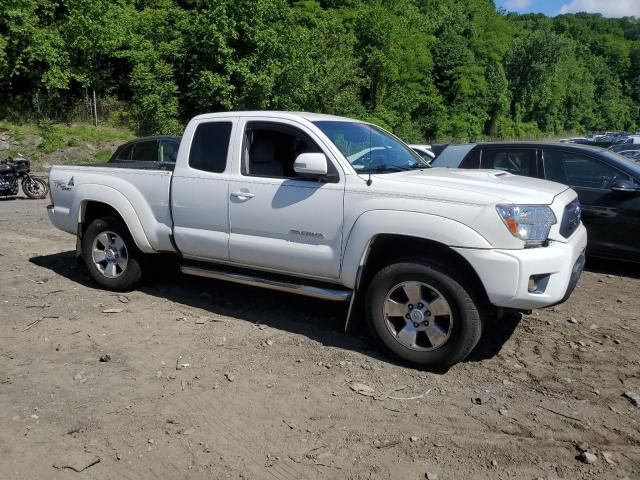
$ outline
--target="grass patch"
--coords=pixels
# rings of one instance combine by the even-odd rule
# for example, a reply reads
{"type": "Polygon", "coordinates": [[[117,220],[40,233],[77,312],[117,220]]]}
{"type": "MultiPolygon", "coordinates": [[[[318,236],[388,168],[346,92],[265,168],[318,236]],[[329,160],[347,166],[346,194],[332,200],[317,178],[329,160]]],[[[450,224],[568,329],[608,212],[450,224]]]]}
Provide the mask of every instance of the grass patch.
{"type": "Polygon", "coordinates": [[[8,131],[12,138],[9,149],[0,152],[0,160],[13,156],[20,152],[32,161],[32,167],[34,171],[42,172],[57,164],[70,164],[74,165],[106,163],[117,146],[136,137],[130,129],[105,126],[95,126],[83,123],[63,124],[43,121],[38,124],[16,124],[0,119],[0,131],[8,131]]]}
{"type": "Polygon", "coordinates": [[[74,124],[70,125],[56,124],[47,124],[43,123],[40,128],[43,141],[38,148],[45,154],[53,153],[61,148],[65,145],[70,146],[79,146],[84,143],[123,142],[135,137],[131,131],[109,127],[95,126],[84,124],[74,124]]]}
{"type": "Polygon", "coordinates": [[[38,147],[43,153],[48,154],[52,153],[62,148],[66,143],[65,137],[58,127],[58,126],[51,124],[41,124],[41,135],[43,140],[38,147]]]}
{"type": "Polygon", "coordinates": [[[113,152],[109,149],[102,149],[95,154],[95,160],[98,162],[102,163],[106,163],[111,157],[113,152]]]}

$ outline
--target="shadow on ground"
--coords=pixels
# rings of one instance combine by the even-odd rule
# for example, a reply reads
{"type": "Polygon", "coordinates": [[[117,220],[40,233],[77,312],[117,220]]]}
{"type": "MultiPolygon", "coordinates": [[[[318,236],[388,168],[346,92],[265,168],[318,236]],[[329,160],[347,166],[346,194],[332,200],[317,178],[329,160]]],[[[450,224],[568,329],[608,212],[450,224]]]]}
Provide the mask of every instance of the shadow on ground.
{"type": "Polygon", "coordinates": [[[478,362],[492,358],[500,352],[504,345],[514,333],[522,317],[520,313],[509,311],[499,318],[490,318],[486,320],[483,329],[483,335],[480,341],[467,360],[471,362],[478,362]]]}
{"type": "Polygon", "coordinates": [[[624,262],[616,260],[603,259],[599,258],[588,257],[586,263],[585,270],[595,273],[606,274],[625,277],[640,278],[640,263],[624,262]]]}
{"type": "MultiPolygon", "coordinates": [[[[253,287],[183,275],[178,271],[176,259],[157,256],[151,266],[152,273],[139,290],[149,295],[170,300],[177,303],[209,311],[215,314],[237,318],[248,322],[265,324],[271,327],[302,335],[325,345],[359,352],[368,356],[403,366],[383,355],[369,338],[363,320],[359,320],[355,329],[349,334],[343,333],[348,305],[253,287]]],[[[499,320],[489,320],[485,326],[485,334],[467,361],[477,362],[494,357],[514,332],[520,319],[520,314],[509,314],[499,320]]],[[[84,265],[77,263],[74,250],[55,254],[30,258],[31,263],[50,270],[90,289],[100,290],[90,277],[84,265]]]]}
{"type": "Polygon", "coordinates": [[[2,196],[0,199],[1,202],[10,201],[14,201],[19,200],[17,201],[28,200],[34,200],[27,197],[17,196],[2,196]]]}

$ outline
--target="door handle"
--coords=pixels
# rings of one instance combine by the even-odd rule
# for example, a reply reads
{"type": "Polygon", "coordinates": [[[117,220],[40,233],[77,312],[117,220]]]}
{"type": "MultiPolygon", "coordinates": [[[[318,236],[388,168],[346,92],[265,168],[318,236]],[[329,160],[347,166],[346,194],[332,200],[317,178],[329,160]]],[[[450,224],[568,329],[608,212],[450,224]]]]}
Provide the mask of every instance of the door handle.
{"type": "Polygon", "coordinates": [[[253,193],[244,191],[237,191],[231,193],[231,196],[242,200],[253,198],[255,196],[253,193]]]}

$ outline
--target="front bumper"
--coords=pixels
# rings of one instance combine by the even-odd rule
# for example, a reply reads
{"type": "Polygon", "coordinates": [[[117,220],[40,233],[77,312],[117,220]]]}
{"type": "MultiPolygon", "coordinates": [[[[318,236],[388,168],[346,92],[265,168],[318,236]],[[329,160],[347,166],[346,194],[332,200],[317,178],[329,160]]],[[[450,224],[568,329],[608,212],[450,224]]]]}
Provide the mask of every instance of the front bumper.
{"type": "Polygon", "coordinates": [[[490,302],[494,305],[500,307],[526,310],[545,307],[561,303],[567,300],[577,284],[584,266],[584,254],[587,243],[586,228],[582,224],[567,242],[552,241],[545,247],[516,250],[507,250],[499,249],[485,250],[458,248],[454,249],[465,258],[475,270],[484,286],[490,302]],[[544,278],[543,287],[536,291],[529,291],[529,282],[532,277],[544,278]]]}

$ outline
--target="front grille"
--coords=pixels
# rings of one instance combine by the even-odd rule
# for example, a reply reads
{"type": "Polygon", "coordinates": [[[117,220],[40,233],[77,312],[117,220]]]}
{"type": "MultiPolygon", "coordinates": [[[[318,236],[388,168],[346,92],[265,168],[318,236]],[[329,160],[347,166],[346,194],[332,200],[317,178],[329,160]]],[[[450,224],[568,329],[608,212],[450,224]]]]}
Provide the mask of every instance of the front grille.
{"type": "Polygon", "coordinates": [[[579,226],[581,221],[581,206],[579,200],[575,199],[565,207],[563,216],[560,228],[560,234],[565,238],[569,238],[576,230],[579,226]]]}

